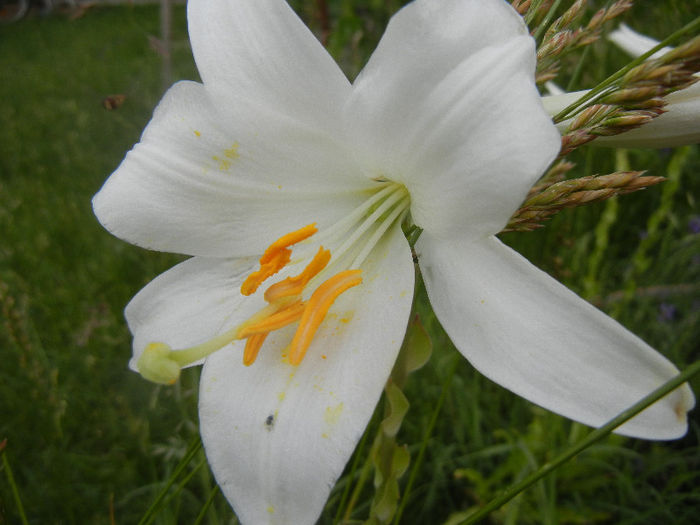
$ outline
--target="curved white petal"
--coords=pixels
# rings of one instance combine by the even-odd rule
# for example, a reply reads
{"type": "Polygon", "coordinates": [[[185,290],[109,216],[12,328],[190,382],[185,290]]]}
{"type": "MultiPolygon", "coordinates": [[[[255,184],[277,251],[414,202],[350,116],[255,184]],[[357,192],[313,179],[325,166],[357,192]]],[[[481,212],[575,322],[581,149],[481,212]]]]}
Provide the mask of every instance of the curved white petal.
{"type": "Polygon", "coordinates": [[[334,129],[338,122],[339,111],[350,90],[349,81],[323,47],[284,0],[189,0],[188,5],[188,26],[193,53],[201,78],[222,112],[226,112],[231,105],[253,106],[255,110],[277,112],[318,128],[326,130],[334,129]]]}
{"type": "Polygon", "coordinates": [[[520,16],[502,0],[418,0],[402,9],[392,18],[378,47],[354,84],[352,96],[346,110],[352,140],[359,145],[358,157],[368,171],[405,184],[412,196],[412,216],[417,225],[434,234],[449,235],[459,230],[477,235],[499,231],[560,148],[560,138],[542,107],[533,79],[535,64],[534,42],[520,16]]]}
{"type": "Polygon", "coordinates": [[[244,256],[260,253],[268,244],[287,232],[313,222],[326,226],[356,205],[364,196],[361,191],[370,183],[350,161],[346,152],[323,134],[305,128],[295,121],[265,114],[251,113],[249,108],[240,107],[234,119],[224,120],[202,85],[192,82],[180,82],[170,89],[158,106],[139,143],[129,153],[93,200],[94,211],[102,224],[113,234],[140,246],[159,250],[206,256],[244,256]]]}
{"type": "MultiPolygon", "coordinates": [[[[665,148],[700,143],[700,82],[685,89],[673,93],[665,97],[668,104],[665,108],[666,112],[648,123],[636,129],[617,135],[597,138],[590,144],[601,146],[628,148],[665,148]]],[[[584,95],[587,91],[574,92],[541,97],[546,110],[552,117],[584,95]]],[[[564,132],[571,120],[566,120],[556,125],[560,132],[564,132]]]]}
{"type": "Polygon", "coordinates": [[[554,82],[552,81],[549,81],[545,82],[545,88],[548,94],[553,95],[562,95],[566,93],[566,91],[554,82]]]}
{"type": "MultiPolygon", "coordinates": [[[[678,373],[677,369],[665,358],[624,328],[493,237],[474,242],[442,242],[423,233],[416,246],[429,297],[435,312],[455,345],[478,370],[491,379],[527,399],[557,413],[592,426],[600,426],[678,373]]],[[[684,385],[619,428],[617,433],[649,439],[673,439],[683,435],[687,430],[686,413],[695,403],[688,385],[684,385]]]]}
{"type": "MultiPolygon", "coordinates": [[[[588,90],[580,90],[582,91],[570,92],[565,92],[543,96],[542,99],[542,103],[545,110],[549,115],[554,116],[575,102],[580,98],[588,93],[588,90]]],[[[557,126],[562,132],[566,127],[568,121],[557,124],[557,126]]]]}
{"type": "Polygon", "coordinates": [[[208,459],[218,482],[242,523],[258,525],[268,523],[302,525],[315,523],[331,490],[370,418],[400,347],[411,307],[414,273],[409,248],[397,225],[363,264],[363,283],[341,295],[327,316],[301,364],[295,368],[281,359],[282,350],[291,340],[293,329],[273,333],[264,344],[256,362],[250,367],[242,366],[239,352],[218,352],[206,360],[200,386],[200,427],[208,459]]]}
{"type": "MultiPolygon", "coordinates": [[[[618,28],[612,31],[607,35],[607,39],[611,41],[632,56],[636,57],[645,53],[660,43],[658,41],[635,31],[625,24],[621,24],[618,28]]],[[[653,59],[658,58],[662,56],[674,48],[669,47],[664,47],[649,57],[653,59]]]]}
{"type": "Polygon", "coordinates": [[[130,301],[125,310],[125,314],[133,339],[133,356],[129,364],[130,368],[136,371],[136,364],[146,345],[155,342],[165,343],[176,351],[204,342],[242,322],[260,308],[262,304],[240,295],[240,286],[243,280],[256,266],[256,259],[216,259],[193,257],[161,274],[148,284],[130,301]]]}

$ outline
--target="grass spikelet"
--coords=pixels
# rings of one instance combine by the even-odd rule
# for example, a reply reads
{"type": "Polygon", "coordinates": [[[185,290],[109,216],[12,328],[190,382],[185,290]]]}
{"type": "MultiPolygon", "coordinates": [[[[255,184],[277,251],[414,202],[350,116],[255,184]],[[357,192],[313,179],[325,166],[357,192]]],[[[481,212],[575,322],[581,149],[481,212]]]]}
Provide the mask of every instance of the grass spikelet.
{"type": "Polygon", "coordinates": [[[542,222],[564,209],[582,206],[608,199],[612,197],[640,190],[662,182],[665,178],[654,176],[644,176],[642,171],[622,171],[606,175],[598,176],[586,176],[554,183],[541,190],[530,195],[521,207],[511,218],[503,232],[516,231],[530,231],[542,227],[542,222]]]}

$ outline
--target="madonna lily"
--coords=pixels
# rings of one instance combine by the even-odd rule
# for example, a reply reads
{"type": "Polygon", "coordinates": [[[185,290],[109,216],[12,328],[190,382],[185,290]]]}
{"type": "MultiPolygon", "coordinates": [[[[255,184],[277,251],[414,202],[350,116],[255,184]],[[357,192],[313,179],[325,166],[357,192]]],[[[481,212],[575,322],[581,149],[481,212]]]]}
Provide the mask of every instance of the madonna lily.
{"type": "MultiPolygon", "coordinates": [[[[696,83],[686,88],[672,93],[665,97],[667,103],[666,112],[642,126],[622,134],[597,138],[592,144],[603,146],[626,147],[665,148],[700,143],[700,83],[696,83]]],[[[635,58],[641,55],[658,45],[657,41],[634,31],[622,23],[619,28],[609,34],[607,38],[635,58]]],[[[553,93],[550,87],[551,95],[543,97],[543,104],[550,115],[554,116],[587,93],[587,90],[568,93],[562,92],[553,93]]],[[[651,58],[658,58],[673,48],[665,47],[652,55],[651,58]]],[[[559,126],[563,131],[568,123],[563,122],[559,126]]]]}
{"type": "MultiPolygon", "coordinates": [[[[188,19],[193,52],[203,83],[179,82],[167,92],[138,143],[94,198],[94,211],[107,230],[135,244],[152,249],[183,253],[193,256],[150,282],[125,308],[134,339],[131,367],[159,383],[175,381],[181,367],[204,362],[200,394],[200,427],[208,459],[221,488],[243,523],[313,523],[369,420],[402,343],[412,303],[415,265],[401,225],[413,223],[424,230],[415,248],[434,310],[458,349],[485,375],[541,406],[590,425],[600,425],[678,372],[672,364],[636,337],[494,238],[559,150],[559,135],[544,110],[534,83],[535,45],[519,15],[503,0],[417,0],[394,15],[378,47],[352,85],[314,37],[283,0],[189,0],[188,19]]],[[[685,414],[695,401],[686,385],[619,428],[622,434],[668,440],[686,432],[685,414]]]]}

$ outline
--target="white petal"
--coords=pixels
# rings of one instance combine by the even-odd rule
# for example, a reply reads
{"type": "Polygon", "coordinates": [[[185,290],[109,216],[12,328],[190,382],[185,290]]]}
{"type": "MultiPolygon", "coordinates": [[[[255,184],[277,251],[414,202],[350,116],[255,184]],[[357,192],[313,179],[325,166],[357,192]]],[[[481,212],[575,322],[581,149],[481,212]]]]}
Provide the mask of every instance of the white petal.
{"type": "Polygon", "coordinates": [[[244,256],[259,253],[270,243],[285,233],[313,222],[326,226],[355,206],[364,196],[357,193],[370,183],[349,160],[345,151],[320,132],[305,128],[292,120],[264,113],[252,113],[242,106],[234,119],[224,120],[200,83],[181,82],[171,88],[158,106],[140,141],[127,156],[94,199],[93,206],[98,219],[110,232],[130,242],[148,248],[204,256],[244,256]]]}
{"type": "MultiPolygon", "coordinates": [[[[423,233],[416,246],[430,299],[436,314],[455,345],[480,372],[521,396],[548,409],[585,424],[599,427],[679,372],[671,363],[641,340],[493,237],[476,242],[456,241],[452,243],[441,242],[423,233]]],[[[695,403],[688,385],[684,385],[619,428],[618,433],[649,439],[673,439],[683,435],[687,430],[686,413],[695,403]]]]}
{"type": "Polygon", "coordinates": [[[405,184],[412,195],[412,216],[417,225],[435,234],[448,235],[458,230],[476,234],[495,233],[501,229],[533,183],[558,152],[560,138],[543,109],[534,82],[535,46],[520,16],[501,0],[418,0],[403,9],[393,17],[378,47],[354,84],[352,97],[346,111],[354,141],[361,145],[359,156],[367,170],[405,184]]]}
{"type": "Polygon", "coordinates": [[[299,367],[288,365],[280,358],[293,333],[293,329],[271,334],[263,346],[256,362],[250,367],[242,366],[240,352],[217,352],[206,361],[200,387],[200,427],[208,459],[218,482],[242,523],[258,525],[268,523],[303,525],[315,523],[329,494],[370,418],[395,359],[403,338],[412,302],[413,274],[410,252],[398,225],[371,255],[363,266],[364,283],[342,294],[332,308],[299,367]]]}
{"type": "MultiPolygon", "coordinates": [[[[618,28],[608,34],[607,38],[632,56],[636,57],[645,53],[660,43],[653,39],[635,31],[625,24],[621,24],[618,28]]],[[[661,57],[666,53],[674,49],[670,47],[665,47],[650,56],[652,59],[661,57]]]]}
{"type": "MultiPolygon", "coordinates": [[[[554,116],[556,115],[567,107],[575,102],[580,98],[588,93],[588,90],[581,90],[583,91],[570,92],[566,92],[543,96],[542,99],[543,106],[545,110],[549,115],[554,116]]],[[[565,128],[564,122],[556,125],[563,131],[565,128]]]]}
{"type": "Polygon", "coordinates": [[[301,122],[325,129],[333,128],[338,122],[338,112],[351,87],[348,80],[322,46],[284,0],[189,0],[188,5],[188,21],[191,44],[200,75],[206,87],[224,112],[229,104],[251,106],[256,110],[276,112],[292,117],[301,122]]]}
{"type": "Polygon", "coordinates": [[[137,371],[136,363],[146,345],[155,342],[162,342],[176,350],[202,343],[242,322],[255,312],[261,305],[249,300],[240,294],[240,286],[243,280],[257,264],[255,259],[213,259],[194,257],[174,267],[155,278],[130,301],[125,310],[126,319],[133,336],[133,355],[129,367],[137,371]]]}
{"type": "MultiPolygon", "coordinates": [[[[696,83],[686,89],[675,92],[665,97],[668,103],[665,113],[639,128],[618,135],[597,138],[590,144],[601,146],[628,148],[665,148],[700,143],[700,83],[696,83]]],[[[542,97],[543,104],[548,113],[554,116],[587,93],[587,90],[542,97]]],[[[571,121],[567,120],[556,125],[562,134],[571,121]]]]}
{"type": "Polygon", "coordinates": [[[549,81],[545,82],[545,87],[547,91],[550,95],[562,95],[566,93],[566,91],[558,85],[552,81],[549,81]]]}

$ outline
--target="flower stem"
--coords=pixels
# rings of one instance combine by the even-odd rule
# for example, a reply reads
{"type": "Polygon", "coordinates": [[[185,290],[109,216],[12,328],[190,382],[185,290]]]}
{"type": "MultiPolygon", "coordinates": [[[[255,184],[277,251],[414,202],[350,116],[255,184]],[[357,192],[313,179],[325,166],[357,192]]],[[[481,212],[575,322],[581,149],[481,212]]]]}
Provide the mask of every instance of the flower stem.
{"type": "Polygon", "coordinates": [[[530,475],[519,482],[514,484],[501,495],[462,521],[460,525],[469,525],[474,524],[515,497],[521,492],[549,474],[566,462],[584,450],[607,436],[615,429],[687,381],[700,372],[700,359],[676,376],[643,398],[638,402],[617,416],[601,427],[593,431],[575,445],[571,447],[530,475]]]}

